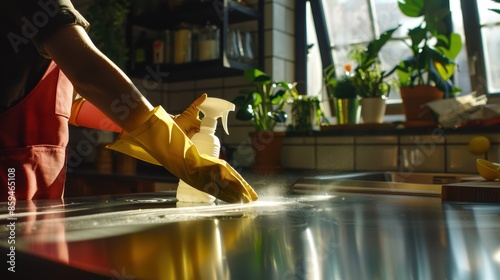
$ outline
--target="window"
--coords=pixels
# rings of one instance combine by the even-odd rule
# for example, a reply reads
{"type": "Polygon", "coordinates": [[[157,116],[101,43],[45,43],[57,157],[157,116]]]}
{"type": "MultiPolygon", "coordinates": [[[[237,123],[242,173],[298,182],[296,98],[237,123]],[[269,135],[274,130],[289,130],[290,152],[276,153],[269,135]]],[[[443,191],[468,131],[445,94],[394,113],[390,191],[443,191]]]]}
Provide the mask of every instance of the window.
{"type": "Polygon", "coordinates": [[[500,38],[498,35],[500,31],[500,14],[494,12],[489,9],[494,8],[499,9],[500,6],[489,0],[476,0],[478,9],[480,24],[482,39],[482,44],[484,52],[485,70],[486,68],[487,92],[490,93],[500,93],[500,38]]]}
{"type": "MultiPolygon", "coordinates": [[[[336,66],[341,66],[348,62],[346,54],[353,45],[361,43],[366,44],[386,30],[402,24],[398,31],[393,35],[394,39],[384,46],[380,55],[384,70],[390,70],[401,59],[410,54],[409,50],[400,39],[406,38],[407,30],[419,24],[421,20],[407,17],[400,12],[396,0],[311,0],[307,2],[319,1],[322,3],[332,57],[336,66]]],[[[483,76],[476,77],[486,89],[485,93],[500,93],[500,41],[500,37],[494,35],[500,33],[500,15],[488,9],[500,7],[490,0],[450,0],[449,4],[452,15],[453,30],[461,35],[464,43],[461,53],[456,60],[458,68],[454,77],[456,85],[462,89],[462,93],[468,93],[480,86],[472,80],[478,69],[485,68],[483,76]],[[479,27],[482,38],[479,50],[471,55],[466,54],[471,50],[470,44],[476,44],[473,39],[466,43],[466,38],[474,38],[474,32],[479,33],[479,27]],[[474,17],[469,16],[471,11],[477,11],[478,28],[472,29],[468,26],[473,26],[474,17]],[[482,55],[482,59],[477,59],[478,55],[482,55]],[[464,29],[465,24],[468,28],[464,29]]],[[[306,14],[307,45],[311,46],[307,55],[307,93],[312,94],[322,94],[321,86],[322,68],[327,65],[322,65],[313,16],[309,4],[306,14]]],[[[400,94],[396,91],[392,91],[389,98],[397,102],[400,94]]]]}

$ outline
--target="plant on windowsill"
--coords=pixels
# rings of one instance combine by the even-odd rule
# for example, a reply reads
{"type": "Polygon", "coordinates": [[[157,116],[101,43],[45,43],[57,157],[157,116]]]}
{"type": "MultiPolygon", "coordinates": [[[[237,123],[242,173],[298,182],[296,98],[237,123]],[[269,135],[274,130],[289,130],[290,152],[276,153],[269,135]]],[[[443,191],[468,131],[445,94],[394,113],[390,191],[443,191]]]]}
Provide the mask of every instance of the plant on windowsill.
{"type": "Polygon", "coordinates": [[[350,64],[346,64],[343,69],[344,70],[338,79],[336,76],[336,70],[334,65],[327,66],[324,70],[323,77],[324,85],[326,88],[330,102],[331,108],[334,108],[337,120],[337,124],[354,124],[358,123],[359,115],[359,101],[357,98],[356,88],[354,82],[354,77],[351,71],[352,68],[350,64]]]}
{"type": "Polygon", "coordinates": [[[354,70],[353,79],[357,94],[360,98],[361,112],[361,117],[364,123],[382,123],[385,112],[386,105],[385,101],[389,94],[391,84],[387,79],[394,71],[387,72],[382,70],[381,63],[379,59],[379,53],[384,45],[389,41],[393,34],[400,26],[383,32],[380,37],[373,40],[368,44],[366,48],[362,47],[356,47],[350,50],[348,55],[351,60],[356,61],[357,65],[354,70]]]}
{"type": "Polygon", "coordinates": [[[462,47],[462,42],[459,34],[451,32],[444,21],[450,14],[449,9],[443,8],[442,0],[398,0],[398,6],[403,14],[410,17],[423,17],[423,21],[416,27],[408,30],[411,43],[404,42],[410,49],[413,55],[404,59],[395,67],[400,87],[406,121],[407,126],[421,126],[436,125],[433,115],[428,108],[423,108],[424,104],[439,99],[452,97],[461,90],[453,85],[451,78],[454,73],[456,65],[454,61],[462,47]]]}
{"type": "MultiPolygon", "coordinates": [[[[500,9],[498,8],[492,8],[488,9],[490,10],[499,14],[500,14],[500,9]]],[[[498,4],[500,4],[500,0],[490,0],[498,4]]]]}
{"type": "Polygon", "coordinates": [[[288,100],[292,93],[293,85],[284,81],[274,82],[271,77],[264,72],[258,69],[253,68],[244,71],[244,76],[256,87],[252,89],[245,89],[240,91],[241,95],[237,96],[233,101],[236,106],[236,118],[245,121],[250,121],[256,130],[249,133],[251,143],[254,150],[255,157],[252,171],[259,173],[272,173],[280,171],[282,167],[280,162],[281,154],[281,146],[285,135],[284,131],[279,132],[275,131],[276,123],[285,123],[287,116],[284,109],[288,100]]]}
{"type": "Polygon", "coordinates": [[[301,133],[309,133],[316,129],[320,127],[322,123],[328,124],[329,123],[324,114],[320,106],[320,99],[316,96],[302,95],[297,93],[292,95],[294,96],[291,99],[291,124],[287,126],[287,131],[301,133]]]}

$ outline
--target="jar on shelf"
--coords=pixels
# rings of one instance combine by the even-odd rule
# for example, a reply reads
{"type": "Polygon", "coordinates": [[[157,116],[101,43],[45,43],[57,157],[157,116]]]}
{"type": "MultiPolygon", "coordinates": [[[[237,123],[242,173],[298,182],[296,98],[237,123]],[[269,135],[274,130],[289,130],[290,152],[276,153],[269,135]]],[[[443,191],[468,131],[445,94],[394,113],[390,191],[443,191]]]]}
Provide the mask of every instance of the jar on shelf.
{"type": "Polygon", "coordinates": [[[192,61],[192,28],[189,24],[185,23],[180,23],[174,30],[174,37],[173,60],[174,64],[188,63],[192,61]]]}
{"type": "Polygon", "coordinates": [[[152,47],[153,49],[153,63],[156,64],[164,63],[165,58],[164,53],[165,55],[165,47],[164,40],[160,37],[153,41],[152,47]]]}
{"type": "Polygon", "coordinates": [[[198,46],[197,48],[199,61],[202,61],[218,59],[220,56],[219,40],[220,36],[220,31],[217,26],[212,24],[208,22],[204,27],[200,30],[198,40],[198,46]]]}

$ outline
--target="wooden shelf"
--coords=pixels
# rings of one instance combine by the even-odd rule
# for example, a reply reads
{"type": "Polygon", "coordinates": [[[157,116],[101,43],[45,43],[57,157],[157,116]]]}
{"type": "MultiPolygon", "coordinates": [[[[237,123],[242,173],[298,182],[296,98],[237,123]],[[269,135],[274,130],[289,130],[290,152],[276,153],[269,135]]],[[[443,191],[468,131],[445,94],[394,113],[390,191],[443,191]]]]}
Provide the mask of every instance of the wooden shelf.
{"type": "Polygon", "coordinates": [[[176,81],[184,81],[189,80],[204,79],[242,75],[244,70],[255,67],[252,65],[233,60],[225,59],[216,59],[218,60],[213,60],[180,64],[154,64],[149,66],[144,69],[137,71],[132,71],[131,75],[135,77],[147,77],[148,74],[151,78],[155,72],[159,74],[161,79],[166,82],[176,81]]]}
{"type": "Polygon", "coordinates": [[[136,78],[146,78],[156,73],[160,74],[161,80],[166,82],[191,80],[242,75],[243,71],[255,67],[263,67],[263,22],[258,20],[263,15],[263,0],[258,0],[258,9],[230,1],[185,1],[185,4],[170,10],[165,3],[158,4],[154,9],[150,7],[145,11],[137,11],[129,17],[127,32],[127,45],[133,50],[134,35],[132,30],[135,26],[155,31],[162,31],[168,29],[172,29],[178,24],[183,22],[198,25],[203,25],[209,22],[218,26],[220,30],[220,48],[221,58],[215,60],[178,64],[151,64],[136,70],[130,61],[127,66],[127,73],[136,78]],[[227,36],[226,32],[231,24],[243,22],[253,21],[257,20],[258,32],[258,47],[256,51],[259,55],[254,65],[226,58],[226,42],[227,36]]]}

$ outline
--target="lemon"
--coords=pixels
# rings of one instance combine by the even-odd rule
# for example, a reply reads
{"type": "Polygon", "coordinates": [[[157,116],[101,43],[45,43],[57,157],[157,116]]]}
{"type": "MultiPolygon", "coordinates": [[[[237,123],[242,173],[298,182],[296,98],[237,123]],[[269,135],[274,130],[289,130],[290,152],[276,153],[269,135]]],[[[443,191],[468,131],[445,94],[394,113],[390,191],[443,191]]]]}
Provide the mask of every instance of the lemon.
{"type": "Polygon", "coordinates": [[[500,173],[500,164],[491,162],[483,159],[476,159],[476,164],[478,172],[485,180],[489,181],[493,181],[497,179],[499,177],[500,173]]]}
{"type": "Polygon", "coordinates": [[[468,149],[472,154],[476,155],[480,155],[484,154],[489,150],[490,146],[490,142],[488,138],[484,136],[476,136],[471,139],[468,144],[468,149]]]}

